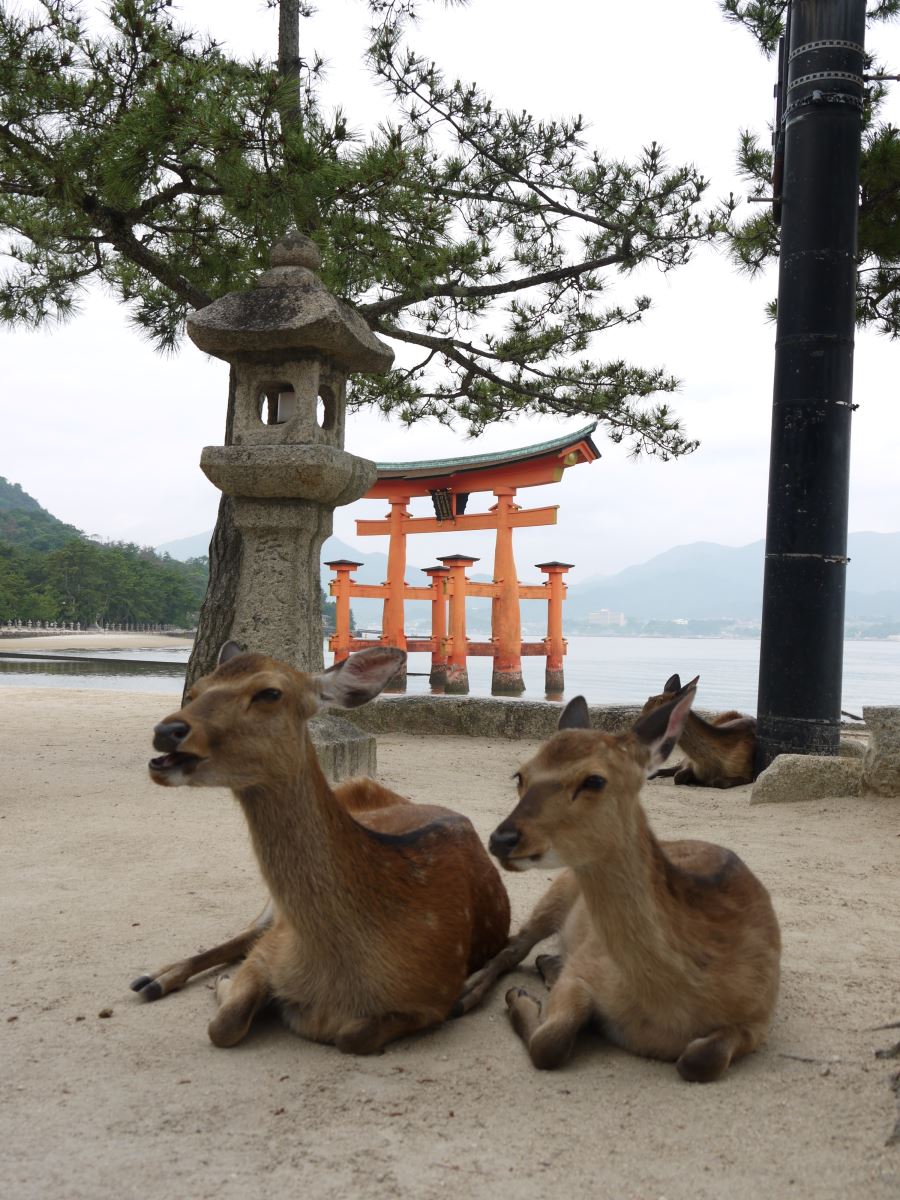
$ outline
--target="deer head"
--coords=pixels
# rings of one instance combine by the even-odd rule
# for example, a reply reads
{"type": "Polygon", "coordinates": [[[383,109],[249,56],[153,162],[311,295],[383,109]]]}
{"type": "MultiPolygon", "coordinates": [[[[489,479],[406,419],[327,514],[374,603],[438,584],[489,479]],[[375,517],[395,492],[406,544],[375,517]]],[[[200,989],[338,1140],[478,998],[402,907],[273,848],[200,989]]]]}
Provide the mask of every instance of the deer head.
{"type": "Polygon", "coordinates": [[[404,651],[388,647],[375,647],[361,651],[320,674],[310,675],[263,654],[245,653],[232,641],[223,646],[216,671],[196,682],[188,692],[184,707],[155,726],[153,746],[163,754],[149,761],[150,778],[164,786],[216,786],[236,788],[251,787],[271,778],[282,757],[288,767],[305,744],[305,723],[325,705],[353,708],[375,698],[406,659],[404,651]]]}
{"type": "Polygon", "coordinates": [[[628,733],[616,735],[590,730],[586,701],[579,696],[566,707],[559,722],[559,730],[516,774],[520,803],[490,837],[490,850],[510,870],[566,866],[577,867],[618,854],[634,836],[638,818],[640,789],[645,779],[661,766],[677,742],[696,692],[690,684],[683,692],[648,715],[641,717],[628,733]]]}
{"type": "Polygon", "coordinates": [[[699,680],[699,675],[684,685],[681,684],[680,675],[675,672],[664,684],[662,693],[648,698],[642,708],[642,715],[646,715],[677,697],[685,695],[690,690],[695,691],[699,680]]]}

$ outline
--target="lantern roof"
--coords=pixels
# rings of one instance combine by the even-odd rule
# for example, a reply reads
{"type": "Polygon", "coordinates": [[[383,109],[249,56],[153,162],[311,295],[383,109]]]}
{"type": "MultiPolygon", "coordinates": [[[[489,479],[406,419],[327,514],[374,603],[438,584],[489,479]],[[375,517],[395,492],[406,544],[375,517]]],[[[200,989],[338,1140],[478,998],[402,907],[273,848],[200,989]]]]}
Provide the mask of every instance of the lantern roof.
{"type": "Polygon", "coordinates": [[[311,240],[293,230],[272,248],[272,267],[260,275],[252,289],[229,293],[187,316],[187,333],[200,350],[230,362],[279,362],[294,357],[323,357],[344,373],[363,371],[377,373],[387,372],[393,361],[393,351],[375,335],[357,311],[325,289],[316,272],[322,266],[318,250],[311,240]]]}

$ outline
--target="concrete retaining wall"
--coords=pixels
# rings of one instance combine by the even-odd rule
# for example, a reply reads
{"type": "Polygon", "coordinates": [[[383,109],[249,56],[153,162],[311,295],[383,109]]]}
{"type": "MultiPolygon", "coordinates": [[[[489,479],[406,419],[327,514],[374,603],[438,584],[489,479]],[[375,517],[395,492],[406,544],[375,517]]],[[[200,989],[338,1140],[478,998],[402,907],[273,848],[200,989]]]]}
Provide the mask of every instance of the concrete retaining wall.
{"type": "MultiPolygon", "coordinates": [[[[494,737],[512,739],[545,739],[555,732],[564,705],[555,702],[511,700],[488,698],[444,696],[382,696],[373,702],[355,710],[340,710],[340,715],[372,734],[395,733],[443,736],[494,737]]],[[[628,729],[640,713],[640,706],[592,706],[590,710],[592,727],[610,732],[619,732],[628,729]]]]}

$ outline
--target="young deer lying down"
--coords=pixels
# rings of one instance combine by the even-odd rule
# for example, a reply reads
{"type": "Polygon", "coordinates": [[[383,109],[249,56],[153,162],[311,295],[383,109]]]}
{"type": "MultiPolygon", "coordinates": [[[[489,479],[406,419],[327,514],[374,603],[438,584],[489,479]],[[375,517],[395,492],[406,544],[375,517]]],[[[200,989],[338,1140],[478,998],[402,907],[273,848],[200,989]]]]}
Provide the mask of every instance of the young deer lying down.
{"type": "Polygon", "coordinates": [[[630,732],[616,736],[589,730],[587,706],[580,696],[565,708],[557,732],[518,773],[519,805],[491,836],[491,850],[508,869],[567,867],[540,901],[525,926],[496,959],[468,982],[461,1007],[472,1008],[499,976],[521,962],[535,944],[553,933],[561,933],[562,957],[540,956],[536,965],[551,989],[545,1006],[523,989],[513,987],[505,997],[512,1022],[537,1068],[554,1068],[565,1062],[581,1029],[595,1021],[608,1038],[635,1054],[675,1061],[683,1079],[704,1082],[720,1077],[732,1061],[754,1050],[766,1036],[778,989],[780,949],[779,927],[766,889],[733,852],[702,841],[659,842],[652,833],[638,796],[643,782],[667,757],[682,731],[694,694],[692,689],[637,722],[630,732]]]}
{"type": "Polygon", "coordinates": [[[320,675],[308,675],[260,654],[245,654],[230,642],[221,654],[217,670],[191,687],[185,707],[155,727],[154,747],[163,753],[149,763],[151,777],[163,786],[230,787],[244,812],[261,870],[270,890],[273,905],[247,931],[214,950],[137,979],[131,987],[152,1000],[182,984],[192,973],[248,954],[232,980],[222,977],[217,984],[218,1011],[208,1029],[216,1046],[233,1046],[244,1038],[256,1013],[271,999],[277,1002],[289,1027],[304,1037],[337,1045],[344,1052],[371,1053],[396,1038],[440,1023],[452,1013],[468,974],[484,965],[507,942],[510,905],[498,871],[467,818],[443,807],[413,804],[368,778],[348,781],[335,794],[324,779],[305,724],[323,704],[354,708],[378,694],[406,658],[402,651],[386,648],[366,649],[320,675]]]}
{"type": "MultiPolygon", "coordinates": [[[[716,715],[710,722],[689,711],[680,739],[680,748],[686,757],[678,767],[659,773],[674,775],[673,783],[723,788],[729,788],[753,781],[756,746],[756,720],[733,710],[716,715]]],[[[674,673],[666,682],[662,694],[650,697],[642,707],[643,716],[696,688],[699,676],[682,687],[679,675],[674,673]]]]}

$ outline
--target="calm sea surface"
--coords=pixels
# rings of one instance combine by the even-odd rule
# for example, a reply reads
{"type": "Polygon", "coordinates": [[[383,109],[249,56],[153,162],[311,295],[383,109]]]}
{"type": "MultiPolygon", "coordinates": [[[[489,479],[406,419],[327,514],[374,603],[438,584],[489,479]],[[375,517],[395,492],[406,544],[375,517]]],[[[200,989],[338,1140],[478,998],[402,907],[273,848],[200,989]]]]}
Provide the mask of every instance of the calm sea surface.
{"type": "MultiPolygon", "coordinates": [[[[759,640],[569,637],[565,663],[566,699],[581,693],[592,703],[642,703],[649,695],[660,691],[665,680],[676,671],[684,681],[700,674],[698,701],[703,708],[734,708],[755,712],[759,648],[759,640]]],[[[65,687],[168,693],[179,692],[189,651],[183,648],[118,651],[58,651],[26,657],[4,653],[0,641],[0,686],[65,687]]],[[[859,714],[863,705],[900,704],[900,641],[845,642],[842,708],[859,714]]],[[[544,659],[524,658],[525,700],[544,697],[544,659]]],[[[411,654],[409,661],[408,693],[428,693],[429,655],[411,654]]],[[[473,657],[468,661],[471,695],[490,695],[490,659],[473,657]]]]}

